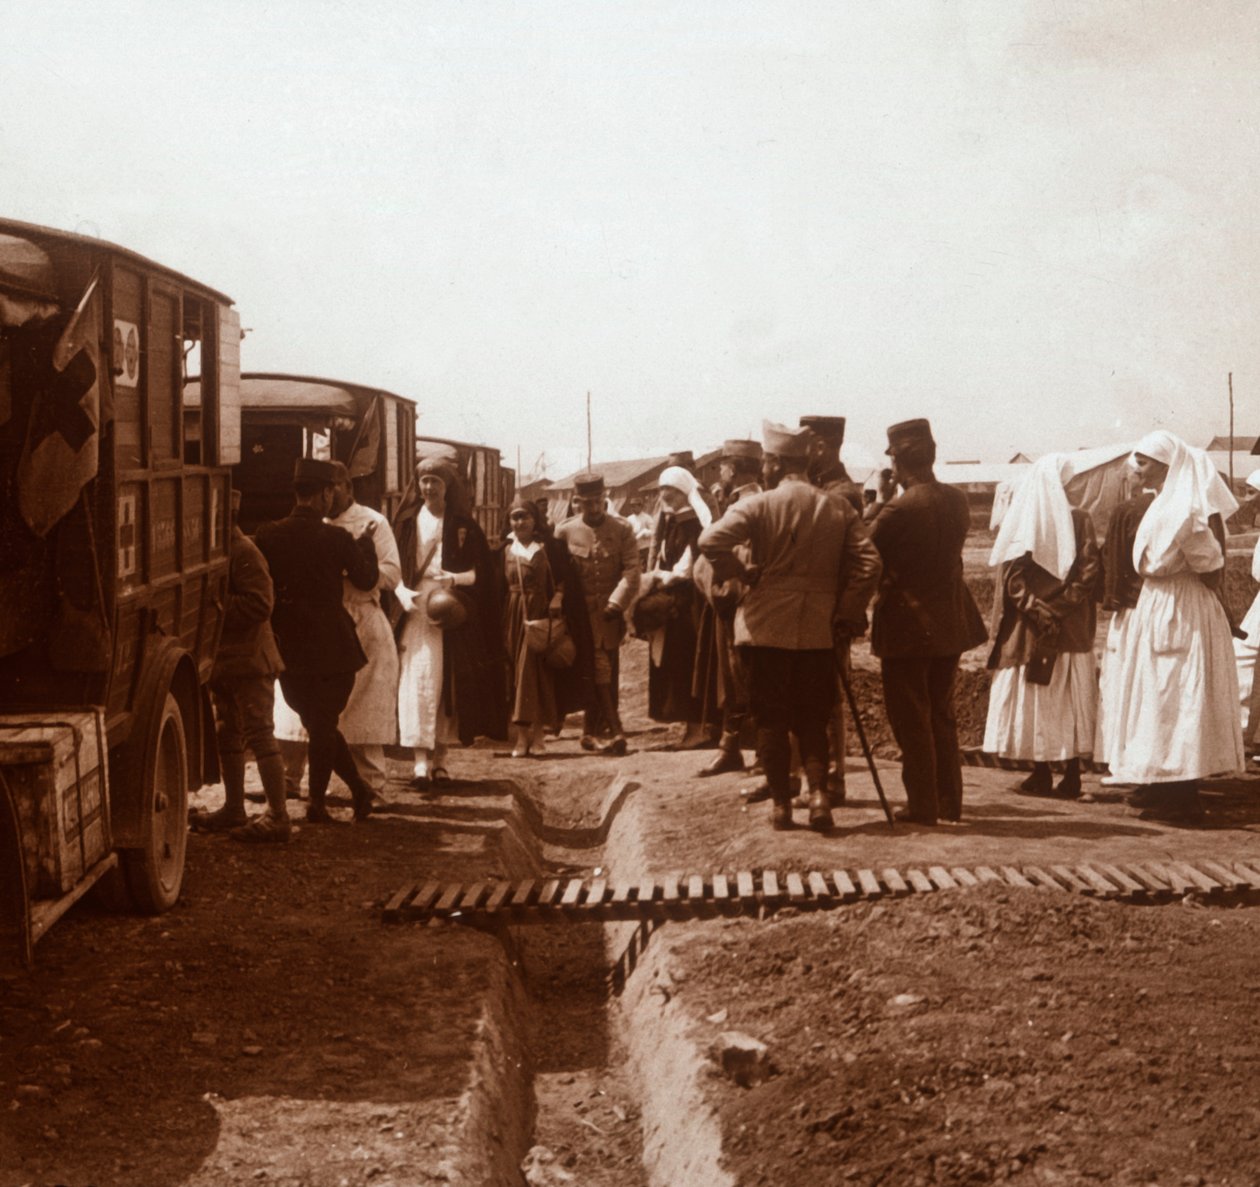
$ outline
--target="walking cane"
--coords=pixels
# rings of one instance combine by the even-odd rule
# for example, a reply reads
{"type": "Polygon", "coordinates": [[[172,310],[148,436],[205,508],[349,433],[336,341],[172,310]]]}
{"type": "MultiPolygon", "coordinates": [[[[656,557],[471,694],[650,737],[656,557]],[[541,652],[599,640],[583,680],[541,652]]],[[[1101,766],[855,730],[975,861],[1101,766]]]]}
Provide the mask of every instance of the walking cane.
{"type": "Polygon", "coordinates": [[[883,809],[891,829],[895,831],[894,817],[886,798],[870,747],[861,720],[855,696],[844,663],[838,663],[838,670],[855,727],[883,809]]]}

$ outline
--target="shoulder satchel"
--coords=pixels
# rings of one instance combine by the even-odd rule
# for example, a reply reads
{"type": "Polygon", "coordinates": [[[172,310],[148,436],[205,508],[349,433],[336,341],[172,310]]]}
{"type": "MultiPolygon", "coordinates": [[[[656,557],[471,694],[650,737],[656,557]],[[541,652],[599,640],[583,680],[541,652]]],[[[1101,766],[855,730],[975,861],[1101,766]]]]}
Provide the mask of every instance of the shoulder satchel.
{"type": "MultiPolygon", "coordinates": [[[[568,631],[564,618],[528,619],[526,608],[526,592],[520,556],[513,553],[521,595],[521,611],[526,647],[533,653],[541,655],[548,666],[557,669],[563,669],[572,666],[576,658],[576,646],[568,631]]],[[[544,545],[540,545],[547,573],[549,590],[554,590],[555,583],[544,545]]]]}

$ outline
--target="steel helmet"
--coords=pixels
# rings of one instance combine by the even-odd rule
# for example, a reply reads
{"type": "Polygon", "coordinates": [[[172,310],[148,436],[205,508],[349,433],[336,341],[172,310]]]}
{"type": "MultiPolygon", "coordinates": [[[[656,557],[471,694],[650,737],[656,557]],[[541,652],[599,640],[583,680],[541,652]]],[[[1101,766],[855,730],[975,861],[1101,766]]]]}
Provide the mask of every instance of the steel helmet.
{"type": "Polygon", "coordinates": [[[466,606],[454,592],[444,588],[438,588],[429,593],[426,603],[426,612],[431,622],[443,629],[449,629],[461,626],[466,622],[468,614],[466,606]]]}

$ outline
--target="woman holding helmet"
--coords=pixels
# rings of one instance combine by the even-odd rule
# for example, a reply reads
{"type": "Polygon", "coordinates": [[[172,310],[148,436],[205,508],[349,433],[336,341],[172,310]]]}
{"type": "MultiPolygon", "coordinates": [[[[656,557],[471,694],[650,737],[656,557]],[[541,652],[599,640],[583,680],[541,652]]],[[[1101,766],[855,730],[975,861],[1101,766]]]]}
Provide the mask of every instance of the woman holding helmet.
{"type": "Polygon", "coordinates": [[[454,464],[444,457],[425,458],[417,465],[415,487],[400,509],[396,527],[403,577],[397,593],[405,614],[399,630],[400,679],[398,704],[400,744],[415,749],[413,786],[421,789],[450,782],[446,753],[451,742],[469,744],[479,735],[501,738],[505,732],[505,709],[499,641],[498,587],[485,534],[473,518],[463,511],[463,495],[454,464]]]}

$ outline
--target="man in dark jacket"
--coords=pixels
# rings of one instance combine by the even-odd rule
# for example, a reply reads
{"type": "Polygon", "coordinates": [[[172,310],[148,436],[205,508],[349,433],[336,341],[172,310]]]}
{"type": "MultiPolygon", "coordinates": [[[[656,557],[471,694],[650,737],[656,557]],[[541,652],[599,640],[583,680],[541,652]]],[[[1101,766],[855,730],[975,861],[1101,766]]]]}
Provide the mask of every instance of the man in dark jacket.
{"type": "Polygon", "coordinates": [[[952,691],[961,653],[987,640],[986,627],[963,579],[962,550],[971,520],[965,494],[937,482],[933,470],[936,448],[927,419],[915,419],[889,427],[887,452],[902,493],[887,504],[870,526],[871,537],[883,560],[883,578],[873,614],[872,651],[881,659],[886,711],[902,755],[902,777],[909,805],[898,817],[928,825],[961,819],[962,778],[952,691]]]}
{"type": "Polygon", "coordinates": [[[303,457],[294,466],[295,507],[288,518],[258,527],[256,541],[268,563],[276,590],[272,624],[285,668],[279,679],[287,702],[297,712],[309,736],[310,800],[306,816],[310,823],[329,823],[333,820],[325,805],[326,790],[333,769],[352,791],[355,820],[364,820],[371,811],[371,791],[360,775],[337,722],[352,690],[356,672],[367,663],[353,621],[343,604],[343,576],[359,589],[372,590],[378,582],[378,565],[373,539],[375,525],[369,525],[357,540],[344,529],[323,522],[332,509],[336,473],[332,463],[303,457]]]}
{"type": "MultiPolygon", "coordinates": [[[[285,800],[285,769],[273,730],[274,684],[283,666],[269,625],[274,603],[273,586],[265,558],[234,522],[230,550],[228,601],[210,684],[217,723],[217,746],[225,793],[222,809],[193,816],[193,826],[208,831],[229,831],[233,839],[255,842],[285,842],[291,835],[285,800]],[[245,749],[254,754],[268,807],[267,813],[248,821],[245,808],[245,749]]],[[[233,491],[233,512],[239,509],[240,493],[233,491]]]]}

